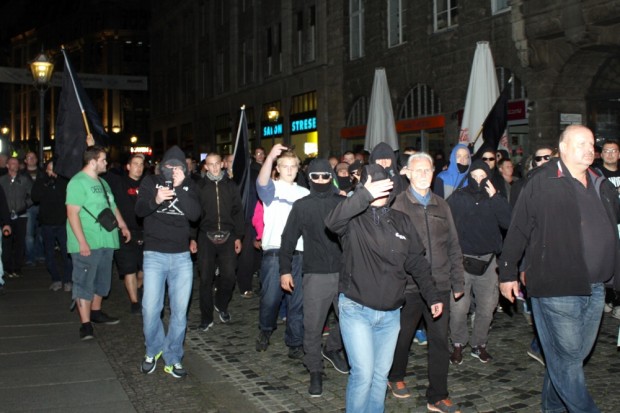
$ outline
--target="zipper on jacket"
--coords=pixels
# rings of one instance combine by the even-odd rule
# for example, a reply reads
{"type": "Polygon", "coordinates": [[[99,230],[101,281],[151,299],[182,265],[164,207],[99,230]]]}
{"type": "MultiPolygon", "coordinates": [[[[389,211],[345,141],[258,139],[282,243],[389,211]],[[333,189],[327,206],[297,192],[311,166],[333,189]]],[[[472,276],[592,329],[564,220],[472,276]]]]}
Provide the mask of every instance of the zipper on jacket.
{"type": "Polygon", "coordinates": [[[428,251],[429,262],[431,269],[431,274],[432,272],[432,249],[430,235],[430,228],[428,218],[428,213],[427,206],[422,207],[424,208],[425,222],[427,231],[428,251]]]}
{"type": "Polygon", "coordinates": [[[215,182],[216,186],[216,198],[217,208],[218,224],[218,228],[217,226],[218,231],[221,231],[220,218],[220,207],[219,188],[219,181],[217,181],[215,182]]]}

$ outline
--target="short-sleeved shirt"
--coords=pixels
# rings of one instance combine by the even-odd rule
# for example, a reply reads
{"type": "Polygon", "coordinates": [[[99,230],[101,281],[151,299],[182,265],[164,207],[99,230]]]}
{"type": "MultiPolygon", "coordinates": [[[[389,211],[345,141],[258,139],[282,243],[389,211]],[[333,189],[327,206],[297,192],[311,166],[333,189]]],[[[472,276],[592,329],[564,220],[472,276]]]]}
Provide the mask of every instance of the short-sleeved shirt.
{"type": "MultiPolygon", "coordinates": [[[[84,235],[91,249],[110,248],[119,249],[119,239],[118,230],[114,230],[109,232],[102,227],[85,209],[86,207],[96,218],[103,209],[108,207],[102,185],[105,185],[111,209],[114,211],[116,206],[112,192],[109,186],[104,180],[94,179],[84,172],[80,171],[71,179],[67,187],[66,205],[72,205],[80,207],[79,215],[84,235]]],[[[68,221],[68,219],[66,224],[67,232],[67,249],[69,253],[79,253],[79,244],[68,221]]]]}

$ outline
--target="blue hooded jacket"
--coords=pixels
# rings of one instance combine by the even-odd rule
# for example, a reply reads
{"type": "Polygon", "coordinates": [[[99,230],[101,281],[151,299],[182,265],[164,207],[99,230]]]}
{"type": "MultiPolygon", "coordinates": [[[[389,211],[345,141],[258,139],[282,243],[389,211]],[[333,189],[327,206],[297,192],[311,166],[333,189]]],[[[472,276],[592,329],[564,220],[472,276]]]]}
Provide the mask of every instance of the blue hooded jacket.
{"type": "Polygon", "coordinates": [[[469,148],[463,144],[457,144],[453,149],[450,156],[450,161],[448,169],[438,174],[435,180],[433,192],[446,200],[458,186],[463,187],[467,187],[467,179],[466,179],[471,163],[468,166],[466,171],[462,173],[459,172],[456,157],[456,152],[461,148],[466,149],[469,153],[469,148]]]}

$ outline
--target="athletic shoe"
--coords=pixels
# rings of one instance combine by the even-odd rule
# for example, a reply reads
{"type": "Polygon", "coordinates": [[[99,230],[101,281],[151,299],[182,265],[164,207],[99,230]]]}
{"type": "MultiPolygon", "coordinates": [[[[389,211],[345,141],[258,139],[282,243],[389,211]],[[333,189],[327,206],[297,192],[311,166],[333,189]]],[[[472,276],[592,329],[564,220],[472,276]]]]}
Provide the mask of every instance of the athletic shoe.
{"type": "Polygon", "coordinates": [[[416,330],[414,338],[414,342],[421,346],[425,346],[428,344],[426,332],[425,331],[420,329],[421,330],[416,330]]]}
{"type": "Polygon", "coordinates": [[[615,306],[612,311],[611,313],[612,317],[617,318],[615,319],[620,319],[620,306],[615,306]]]}
{"type": "Polygon", "coordinates": [[[435,403],[427,403],[427,409],[432,412],[449,413],[459,413],[461,412],[460,408],[457,404],[453,404],[450,399],[445,399],[439,401],[435,403]]]}
{"type": "Polygon", "coordinates": [[[605,302],[604,307],[604,311],[605,313],[609,313],[613,311],[614,308],[612,304],[607,302],[605,302]]]}
{"type": "Polygon", "coordinates": [[[62,282],[58,281],[54,281],[49,287],[50,290],[55,292],[61,290],[62,288],[62,282]]]}
{"type": "Polygon", "coordinates": [[[486,347],[482,346],[478,346],[476,347],[472,347],[471,354],[471,356],[479,359],[482,363],[486,363],[492,359],[491,355],[486,351],[486,347]]]}
{"type": "Polygon", "coordinates": [[[463,346],[459,344],[454,344],[453,349],[453,351],[450,357],[450,363],[454,365],[458,365],[462,364],[463,360],[462,354],[463,348],[463,346]]]}
{"type": "Polygon", "coordinates": [[[269,341],[271,333],[272,332],[260,331],[258,336],[256,340],[256,351],[266,351],[269,345],[269,341]]]}
{"type": "Polygon", "coordinates": [[[543,366],[545,366],[545,362],[544,358],[541,353],[535,351],[531,349],[527,351],[527,354],[532,358],[537,361],[543,366]]]}
{"type": "Polygon", "coordinates": [[[72,282],[68,282],[64,284],[64,291],[67,292],[71,292],[72,290],[72,282]]]}
{"type": "Polygon", "coordinates": [[[105,313],[102,311],[93,311],[91,314],[91,322],[98,324],[102,324],[113,325],[117,324],[121,321],[117,318],[109,316],[105,313]]]}
{"type": "Polygon", "coordinates": [[[217,313],[218,312],[221,322],[225,324],[229,323],[231,321],[231,317],[229,312],[221,310],[219,310],[215,305],[214,307],[217,313]]]}
{"type": "Polygon", "coordinates": [[[335,369],[339,372],[343,374],[349,374],[349,367],[346,361],[343,356],[342,351],[326,351],[322,350],[321,354],[326,360],[330,362],[335,369]]]}
{"type": "Polygon", "coordinates": [[[255,293],[253,291],[249,290],[244,292],[241,294],[241,297],[246,299],[250,299],[255,297],[255,293]]]}
{"type": "Polygon", "coordinates": [[[150,357],[147,355],[145,355],[143,360],[141,364],[141,372],[145,374],[149,374],[155,371],[158,359],[160,358],[163,352],[161,351],[154,356],[155,357],[150,357]]]}
{"type": "Polygon", "coordinates": [[[182,378],[188,375],[186,371],[181,363],[174,363],[176,364],[165,366],[163,371],[171,375],[176,378],[182,378]]]}
{"type": "Polygon", "coordinates": [[[294,347],[289,347],[288,356],[289,358],[294,359],[302,359],[304,356],[303,346],[296,346],[294,347]]]}
{"type": "Polygon", "coordinates": [[[388,387],[391,391],[394,396],[394,397],[402,399],[408,398],[412,395],[411,394],[404,381],[402,381],[392,382],[388,381],[388,387]]]}
{"type": "Polygon", "coordinates": [[[204,332],[206,332],[215,324],[212,322],[208,323],[201,323],[198,327],[198,329],[204,332]]]}
{"type": "Polygon", "coordinates": [[[83,341],[85,341],[93,339],[94,337],[93,327],[91,323],[86,323],[88,324],[82,324],[79,331],[80,339],[83,341]]]}

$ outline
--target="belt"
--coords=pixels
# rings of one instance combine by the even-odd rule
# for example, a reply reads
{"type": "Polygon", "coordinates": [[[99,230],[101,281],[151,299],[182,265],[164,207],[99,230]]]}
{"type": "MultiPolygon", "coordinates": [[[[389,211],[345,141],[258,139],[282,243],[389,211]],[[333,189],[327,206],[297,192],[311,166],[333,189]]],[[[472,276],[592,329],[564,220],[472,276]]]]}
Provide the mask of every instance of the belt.
{"type": "MultiPolygon", "coordinates": [[[[263,251],[263,256],[279,256],[279,249],[271,249],[269,250],[263,251]]],[[[294,251],[293,255],[301,255],[302,253],[302,251],[295,250],[297,251],[294,251]]]]}

